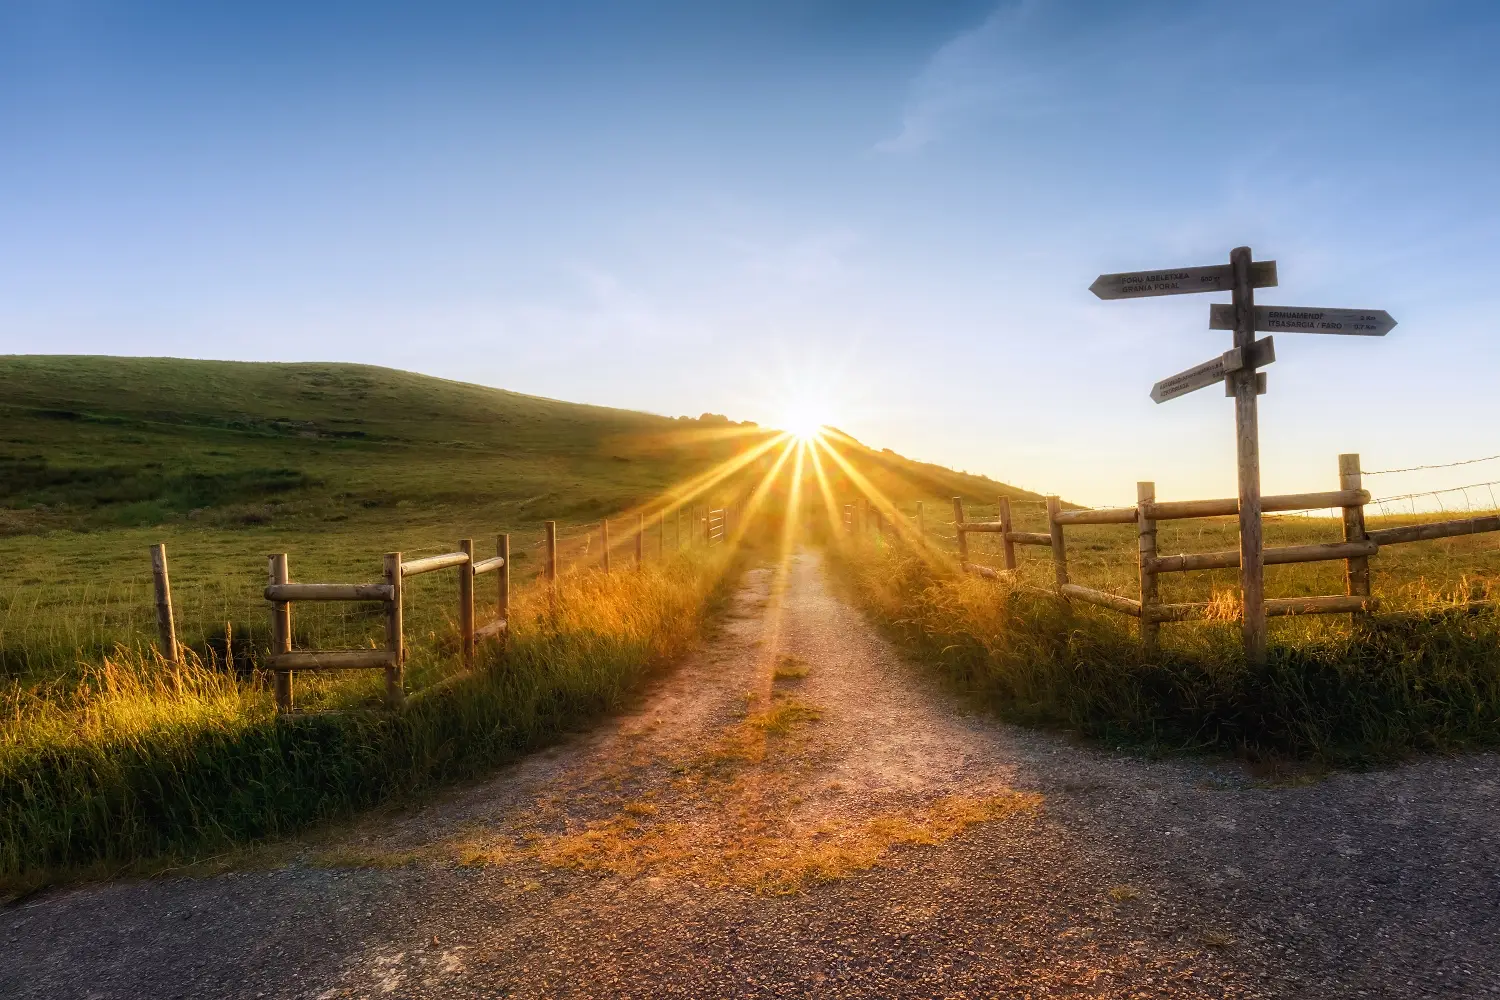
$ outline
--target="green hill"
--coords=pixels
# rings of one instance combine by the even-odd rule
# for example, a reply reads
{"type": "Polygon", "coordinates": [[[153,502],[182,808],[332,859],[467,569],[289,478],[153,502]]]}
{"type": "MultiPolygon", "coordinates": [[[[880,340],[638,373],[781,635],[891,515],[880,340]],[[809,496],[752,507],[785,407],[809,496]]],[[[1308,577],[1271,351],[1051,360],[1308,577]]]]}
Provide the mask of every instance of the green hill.
{"type": "MultiPolygon", "coordinates": [[[[670,486],[730,457],[757,437],[748,426],[742,436],[722,436],[721,421],[680,419],[559,401],[371,366],[200,361],[148,358],[15,356],[0,358],[0,412],[6,429],[0,449],[0,534],[29,534],[53,529],[149,526],[191,517],[221,527],[345,519],[401,503],[414,514],[429,506],[525,510],[516,521],[581,519],[644,504],[670,486]]],[[[849,443],[866,474],[895,499],[963,495],[985,501],[1010,487],[849,443]]]]}
{"type": "Polygon", "coordinates": [[[7,430],[0,446],[0,494],[11,532],[61,527],[155,524],[193,515],[223,526],[350,516],[404,502],[407,506],[538,507],[534,516],[570,519],[630,506],[694,470],[733,452],[730,442],[694,442],[684,449],[679,422],[640,413],[567,403],[368,366],[336,364],[273,364],[95,357],[0,358],[0,409],[7,430]]]}
{"type": "MultiPolygon", "coordinates": [[[[0,587],[0,668],[14,672],[91,657],[150,628],[147,545],[166,540],[186,639],[207,641],[229,621],[253,631],[265,609],[255,603],[267,552],[289,552],[295,579],[366,579],[378,574],[380,552],[449,551],[459,537],[475,537],[483,547],[499,532],[512,532],[518,570],[535,568],[544,519],[563,524],[565,561],[586,566],[599,556],[593,526],[602,517],[654,504],[671,489],[763,441],[773,432],[711,416],[690,420],[558,401],[371,366],[327,363],[257,363],[114,357],[0,356],[0,587]]],[[[961,495],[982,502],[1010,489],[1001,484],[871,450],[850,440],[839,446],[878,489],[901,503],[961,495]]],[[[719,502],[746,489],[770,467],[774,450],[695,502],[719,502]]],[[[841,474],[832,477],[839,500],[853,498],[852,487],[841,474]]]]}

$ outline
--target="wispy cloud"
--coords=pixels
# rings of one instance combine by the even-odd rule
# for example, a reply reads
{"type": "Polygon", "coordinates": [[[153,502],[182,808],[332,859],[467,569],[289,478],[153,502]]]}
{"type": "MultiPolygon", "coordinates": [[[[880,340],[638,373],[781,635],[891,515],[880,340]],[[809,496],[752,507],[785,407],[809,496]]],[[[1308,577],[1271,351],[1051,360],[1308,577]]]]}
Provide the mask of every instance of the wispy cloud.
{"type": "Polygon", "coordinates": [[[1031,113],[1039,109],[1052,91],[1049,74],[1038,71],[1027,55],[1022,36],[1043,0],[1021,0],[1001,4],[980,24],[956,36],[938,48],[912,82],[902,113],[899,132],[875,144],[878,151],[890,153],[910,153],[934,141],[957,120],[985,113],[1031,113]]]}

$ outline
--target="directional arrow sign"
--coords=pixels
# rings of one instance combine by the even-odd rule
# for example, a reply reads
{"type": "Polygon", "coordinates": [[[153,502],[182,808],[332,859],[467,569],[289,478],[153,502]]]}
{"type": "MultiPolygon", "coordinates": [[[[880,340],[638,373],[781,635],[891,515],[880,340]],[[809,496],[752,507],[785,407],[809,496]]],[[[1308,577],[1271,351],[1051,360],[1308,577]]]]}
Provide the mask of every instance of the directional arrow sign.
{"type": "MultiPolygon", "coordinates": [[[[1105,300],[1202,292],[1233,291],[1233,272],[1229,264],[1175,269],[1099,275],[1089,289],[1098,297],[1105,300]]],[[[1273,287],[1277,285],[1276,261],[1257,261],[1249,266],[1252,287],[1273,287]]]]}
{"type": "Polygon", "coordinates": [[[1275,361],[1273,338],[1268,337],[1255,342],[1248,352],[1250,364],[1246,365],[1246,353],[1239,348],[1234,348],[1211,360],[1158,382],[1152,387],[1151,398],[1158,404],[1220,382],[1228,375],[1245,367],[1257,368],[1275,361]]]}
{"type": "MultiPolygon", "coordinates": [[[[1377,336],[1385,336],[1397,323],[1385,310],[1331,309],[1278,306],[1255,306],[1253,312],[1254,329],[1261,331],[1377,336]]],[[[1215,304],[1210,306],[1210,330],[1233,330],[1235,325],[1232,305],[1215,304]]]]}

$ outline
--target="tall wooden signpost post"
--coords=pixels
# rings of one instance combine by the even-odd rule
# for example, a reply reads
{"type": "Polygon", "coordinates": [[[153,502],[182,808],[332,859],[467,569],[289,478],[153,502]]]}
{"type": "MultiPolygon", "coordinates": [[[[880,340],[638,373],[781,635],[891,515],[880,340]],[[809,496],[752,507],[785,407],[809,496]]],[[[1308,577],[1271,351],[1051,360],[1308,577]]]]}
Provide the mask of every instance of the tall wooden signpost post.
{"type": "Polygon", "coordinates": [[[1157,404],[1221,381],[1235,400],[1243,644],[1248,662],[1259,664],[1265,660],[1266,642],[1257,396],[1266,392],[1266,377],[1259,369],[1275,360],[1273,338],[1255,339],[1255,331],[1384,336],[1396,323],[1385,311],[1254,305],[1254,288],[1277,286],[1276,261],[1253,261],[1248,246],[1231,250],[1229,264],[1155,271],[1100,275],[1089,288],[1101,299],[1137,298],[1198,292],[1232,292],[1232,303],[1210,306],[1210,329],[1233,330],[1233,347],[1221,356],[1156,383],[1150,396],[1157,404]]]}

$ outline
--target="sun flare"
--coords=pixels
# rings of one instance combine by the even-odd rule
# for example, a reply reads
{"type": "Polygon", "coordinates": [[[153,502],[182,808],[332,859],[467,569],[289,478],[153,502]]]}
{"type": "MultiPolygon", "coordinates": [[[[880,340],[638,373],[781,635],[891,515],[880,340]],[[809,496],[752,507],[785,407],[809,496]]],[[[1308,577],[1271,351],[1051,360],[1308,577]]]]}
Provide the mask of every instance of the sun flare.
{"type": "Polygon", "coordinates": [[[791,415],[785,419],[783,428],[800,442],[812,441],[822,435],[825,425],[824,421],[815,415],[806,415],[799,414],[791,415]]]}
{"type": "Polygon", "coordinates": [[[804,399],[783,406],[780,413],[777,426],[791,435],[799,442],[810,442],[821,437],[832,418],[828,408],[813,400],[804,399]]]}

